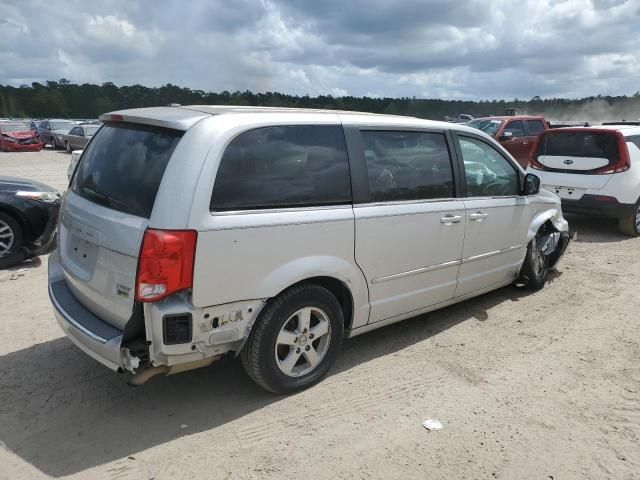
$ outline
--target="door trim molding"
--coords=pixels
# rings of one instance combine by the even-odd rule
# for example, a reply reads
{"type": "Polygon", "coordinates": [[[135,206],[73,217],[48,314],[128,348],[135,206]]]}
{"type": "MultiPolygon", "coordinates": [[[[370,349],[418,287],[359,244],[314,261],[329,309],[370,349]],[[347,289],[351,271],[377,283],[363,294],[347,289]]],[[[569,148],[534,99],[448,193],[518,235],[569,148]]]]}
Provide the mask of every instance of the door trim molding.
{"type": "Polygon", "coordinates": [[[498,255],[505,253],[522,248],[522,244],[516,245],[498,250],[477,255],[469,257],[462,259],[461,263],[464,264],[498,255]]]}
{"type": "Polygon", "coordinates": [[[453,261],[445,262],[440,264],[434,265],[413,270],[390,275],[376,278],[372,279],[371,282],[372,284],[379,283],[406,277],[434,271],[444,268],[459,265],[463,262],[460,260],[455,260],[453,261]]]}

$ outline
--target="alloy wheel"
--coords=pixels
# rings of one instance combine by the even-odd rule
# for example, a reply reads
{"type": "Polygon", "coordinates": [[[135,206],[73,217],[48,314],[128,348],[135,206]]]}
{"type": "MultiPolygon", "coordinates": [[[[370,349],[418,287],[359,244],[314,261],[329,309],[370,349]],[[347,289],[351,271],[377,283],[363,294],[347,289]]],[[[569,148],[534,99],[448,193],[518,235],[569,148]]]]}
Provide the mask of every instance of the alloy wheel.
{"type": "Polygon", "coordinates": [[[290,377],[299,377],[310,373],[321,363],[329,348],[331,337],[331,325],[328,315],[322,310],[316,307],[305,307],[300,309],[288,318],[282,327],[276,339],[275,352],[276,363],[281,372],[290,377]]]}
{"type": "Polygon", "coordinates": [[[635,227],[637,232],[640,233],[640,205],[636,211],[635,222],[635,227]]]}
{"type": "Polygon", "coordinates": [[[0,219],[0,256],[4,255],[10,251],[14,243],[15,237],[14,233],[10,226],[6,223],[0,219]]]}
{"type": "Polygon", "coordinates": [[[537,277],[541,275],[544,269],[544,254],[538,246],[538,242],[536,237],[533,237],[531,245],[531,257],[533,269],[537,277]]]}

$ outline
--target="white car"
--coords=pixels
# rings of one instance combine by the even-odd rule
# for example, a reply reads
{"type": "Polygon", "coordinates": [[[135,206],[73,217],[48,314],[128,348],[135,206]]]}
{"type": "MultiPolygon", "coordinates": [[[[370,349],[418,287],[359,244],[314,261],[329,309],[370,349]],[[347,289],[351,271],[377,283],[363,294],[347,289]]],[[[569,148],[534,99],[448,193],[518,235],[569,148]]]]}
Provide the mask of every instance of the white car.
{"type": "Polygon", "coordinates": [[[246,371],[258,384],[275,393],[291,392],[313,385],[325,375],[338,354],[342,340],[518,282],[539,290],[569,241],[569,227],[562,214],[558,195],[539,189],[539,178],[524,173],[512,157],[488,135],[466,126],[408,118],[344,112],[244,107],[191,106],[126,110],[101,116],[105,123],[83,153],[64,198],[57,251],[49,258],[49,291],[57,321],[71,340],[90,356],[116,371],[131,371],[136,385],[159,373],[170,374],[208,365],[227,354],[240,355],[246,371]]]}
{"type": "Polygon", "coordinates": [[[618,219],[620,231],[625,234],[633,236],[640,236],[640,126],[624,125],[609,125],[592,127],[563,128],[548,130],[541,134],[532,151],[532,157],[527,171],[541,177],[543,187],[559,195],[562,200],[562,207],[565,212],[609,217],[618,219]]]}

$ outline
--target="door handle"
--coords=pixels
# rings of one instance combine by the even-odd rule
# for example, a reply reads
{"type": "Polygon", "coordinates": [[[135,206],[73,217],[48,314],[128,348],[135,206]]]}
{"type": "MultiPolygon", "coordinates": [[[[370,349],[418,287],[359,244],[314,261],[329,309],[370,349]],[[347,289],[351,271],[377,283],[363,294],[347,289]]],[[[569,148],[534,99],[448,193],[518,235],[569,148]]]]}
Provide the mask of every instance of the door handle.
{"type": "Polygon", "coordinates": [[[462,219],[462,216],[458,215],[446,215],[440,219],[440,222],[446,225],[451,225],[455,223],[460,223],[462,219]]]}
{"type": "Polygon", "coordinates": [[[481,221],[488,217],[488,213],[480,212],[476,212],[478,213],[473,213],[469,215],[470,220],[481,221]]]}

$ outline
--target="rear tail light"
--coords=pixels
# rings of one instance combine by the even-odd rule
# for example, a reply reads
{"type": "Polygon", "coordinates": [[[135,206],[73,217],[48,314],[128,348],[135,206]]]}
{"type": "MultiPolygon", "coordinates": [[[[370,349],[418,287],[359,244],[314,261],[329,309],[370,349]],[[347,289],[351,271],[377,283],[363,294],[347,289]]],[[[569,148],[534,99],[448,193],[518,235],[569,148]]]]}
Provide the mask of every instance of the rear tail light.
{"type": "Polygon", "coordinates": [[[537,159],[537,155],[539,144],[544,141],[546,141],[546,133],[541,133],[537,138],[530,152],[529,166],[534,169],[541,170],[545,169],[544,165],[540,163],[537,159]]]}
{"type": "Polygon", "coordinates": [[[135,297],[136,301],[145,302],[156,301],[179,291],[192,288],[194,260],[197,237],[197,232],[192,230],[165,230],[147,229],[144,235],[138,263],[135,297]]]}

